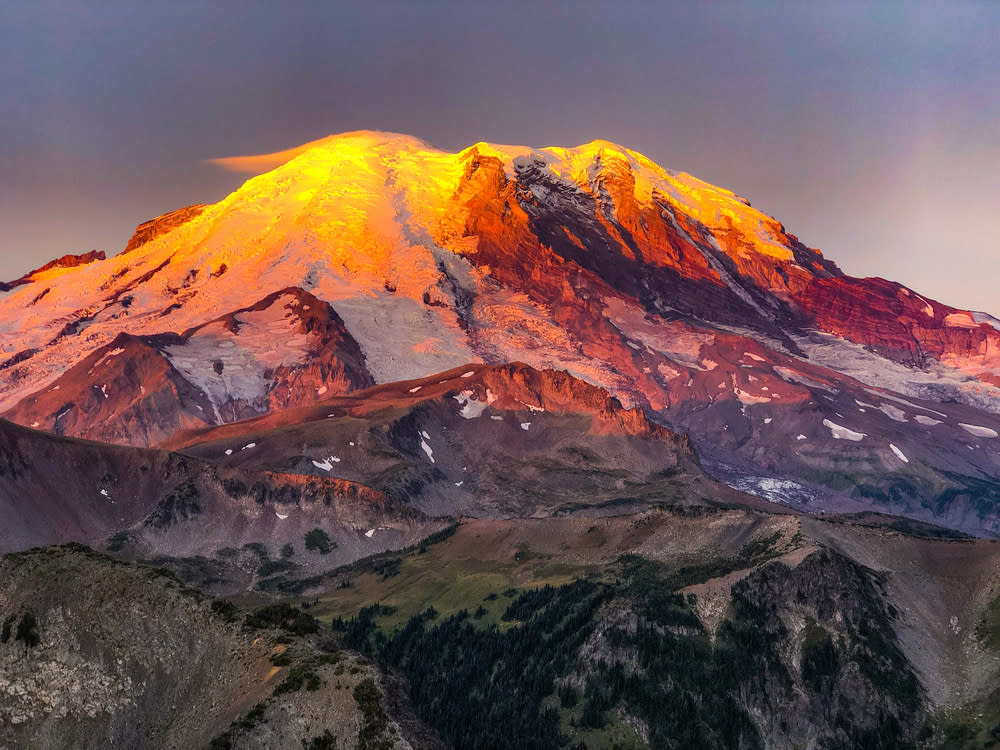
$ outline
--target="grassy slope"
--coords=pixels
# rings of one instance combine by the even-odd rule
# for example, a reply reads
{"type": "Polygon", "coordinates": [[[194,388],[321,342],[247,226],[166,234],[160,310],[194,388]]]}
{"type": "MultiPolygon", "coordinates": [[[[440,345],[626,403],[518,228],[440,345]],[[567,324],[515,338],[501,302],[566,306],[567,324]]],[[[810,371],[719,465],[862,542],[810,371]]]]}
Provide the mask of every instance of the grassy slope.
{"type": "MultiPolygon", "coordinates": [[[[392,633],[430,606],[438,612],[438,622],[465,609],[472,615],[481,606],[486,612],[469,620],[479,628],[494,624],[505,630],[512,625],[500,617],[519,592],[547,585],[561,585],[580,578],[609,581],[617,574],[615,563],[624,553],[659,561],[680,586],[708,579],[709,583],[740,580],[744,569],[774,553],[786,556],[792,565],[817,544],[831,547],[868,566],[889,572],[892,601],[902,612],[903,648],[909,658],[921,651],[945,654],[938,660],[954,662],[968,646],[968,629],[956,636],[950,629],[948,616],[957,611],[963,624],[986,614],[976,640],[998,638],[1000,603],[988,609],[980,597],[958,610],[957,600],[988,585],[989,571],[1000,565],[1000,546],[981,540],[933,540],[920,528],[917,537],[866,519],[819,520],[774,516],[743,510],[657,509],[635,516],[594,519],[473,520],[464,522],[451,538],[406,555],[388,556],[395,561],[377,572],[342,571],[300,598],[314,604],[311,611],[325,621],[353,616],[376,601],[388,608],[376,620],[382,632],[392,633]],[[754,550],[767,553],[755,558],[754,550]]],[[[1000,720],[997,696],[984,688],[998,671],[982,668],[973,686],[969,688],[968,664],[947,671],[917,660],[925,679],[955,684],[932,686],[937,700],[945,700],[929,728],[928,747],[991,746],[991,731],[1000,720]]],[[[603,728],[576,736],[630,746],[635,730],[614,720],[603,728]]],[[[564,723],[575,713],[563,711],[564,723]]]]}
{"type": "MultiPolygon", "coordinates": [[[[363,607],[375,602],[396,608],[395,613],[379,620],[381,626],[392,629],[432,605],[445,617],[467,608],[471,614],[481,605],[487,610],[482,624],[501,624],[499,617],[510,601],[503,592],[567,583],[580,577],[603,576],[623,553],[639,553],[681,569],[737,555],[745,546],[771,539],[783,551],[792,547],[799,522],[792,516],[765,516],[746,511],[703,511],[699,509],[663,509],[634,516],[599,519],[558,519],[506,521],[472,520],[463,523],[452,538],[401,558],[397,574],[389,576],[369,572],[358,575],[348,571],[331,579],[312,612],[322,619],[353,616],[363,607]],[[336,588],[349,580],[349,588],[336,588]]],[[[305,594],[303,600],[312,602],[315,595],[305,594]]]]}

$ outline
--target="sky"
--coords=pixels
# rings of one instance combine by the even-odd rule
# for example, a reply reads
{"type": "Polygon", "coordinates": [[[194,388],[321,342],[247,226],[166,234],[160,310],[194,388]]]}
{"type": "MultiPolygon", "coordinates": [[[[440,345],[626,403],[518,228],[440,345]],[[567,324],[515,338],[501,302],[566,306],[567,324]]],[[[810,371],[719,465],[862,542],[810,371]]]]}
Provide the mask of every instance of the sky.
{"type": "Polygon", "coordinates": [[[139,222],[184,205],[218,201],[244,178],[208,163],[211,158],[278,151],[340,131],[372,129],[407,132],[449,151],[482,141],[537,146],[574,146],[600,137],[637,150],[661,164],[736,191],[855,276],[885,276],[953,306],[1000,314],[1000,34],[1000,2],[660,2],[369,0],[362,2],[186,2],[60,2],[5,0],[0,17],[0,280],[10,280],[58,255],[97,249],[118,253],[139,222]]]}

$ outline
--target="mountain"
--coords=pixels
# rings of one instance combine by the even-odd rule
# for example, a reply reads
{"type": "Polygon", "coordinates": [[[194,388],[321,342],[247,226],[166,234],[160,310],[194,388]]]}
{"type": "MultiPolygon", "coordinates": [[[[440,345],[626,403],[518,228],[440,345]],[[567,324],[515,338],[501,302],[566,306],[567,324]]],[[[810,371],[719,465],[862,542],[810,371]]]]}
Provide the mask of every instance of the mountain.
{"type": "Polygon", "coordinates": [[[707,469],[735,486],[811,512],[878,508],[981,533],[999,534],[1000,322],[984,313],[951,308],[883,279],[854,279],[736,194],[660,167],[634,151],[600,140],[572,149],[477,144],[452,155],[408,136],[360,131],[319,140],[214,205],[188,207],[140,225],[125,254],[72,267],[58,265],[38,272],[0,298],[0,409],[13,421],[65,434],[149,447],[172,439],[174,432],[227,423],[378,384],[417,379],[468,364],[521,362],[538,370],[562,369],[691,438],[707,469]]]}
{"type": "Polygon", "coordinates": [[[215,205],[191,205],[140,224],[122,254],[65,256],[0,287],[0,673],[0,745],[12,747],[406,748],[493,747],[990,748],[1000,739],[1000,546],[1000,524],[1000,322],[986,314],[950,308],[883,279],[853,279],[741,198],[602,140],[570,150],[477,144],[454,155],[396,134],[361,132],[322,139],[257,163],[280,163],[215,205]]]}

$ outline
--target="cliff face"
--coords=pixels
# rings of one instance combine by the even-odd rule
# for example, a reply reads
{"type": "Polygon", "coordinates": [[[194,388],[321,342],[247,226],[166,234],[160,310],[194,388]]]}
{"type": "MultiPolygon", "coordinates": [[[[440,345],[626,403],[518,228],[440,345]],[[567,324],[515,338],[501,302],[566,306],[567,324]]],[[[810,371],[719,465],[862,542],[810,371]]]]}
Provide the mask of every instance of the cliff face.
{"type": "Polygon", "coordinates": [[[952,364],[988,382],[996,382],[996,374],[992,372],[1000,361],[1000,328],[991,316],[960,310],[925,299],[899,284],[881,279],[830,278],[813,280],[796,299],[799,305],[811,314],[816,325],[826,331],[871,348],[889,358],[916,367],[924,367],[936,360],[952,364]]]}

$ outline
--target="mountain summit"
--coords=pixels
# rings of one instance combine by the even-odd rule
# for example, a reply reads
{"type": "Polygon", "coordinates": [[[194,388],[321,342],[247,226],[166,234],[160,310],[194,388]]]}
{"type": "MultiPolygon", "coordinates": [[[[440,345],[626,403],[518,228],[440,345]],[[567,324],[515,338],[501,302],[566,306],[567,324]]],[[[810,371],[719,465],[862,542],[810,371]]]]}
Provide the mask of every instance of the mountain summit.
{"type": "Polygon", "coordinates": [[[229,422],[379,384],[422,377],[470,363],[522,362],[537,369],[560,369],[607,390],[623,403],[690,435],[709,467],[741,488],[804,507],[859,509],[872,505],[929,518],[948,517],[959,528],[1000,530],[993,480],[1000,475],[1000,322],[984,314],[948,307],[884,279],[854,279],[734,193],[660,167],[635,151],[601,140],[573,148],[532,148],[480,143],[450,154],[409,136],[365,131],[336,135],[285,152],[289,160],[249,181],[217,204],[182,209],[141,224],[125,253],[105,260],[39,270],[0,298],[0,407],[11,420],[58,433],[143,445],[165,442],[173,432],[229,422]]]}

